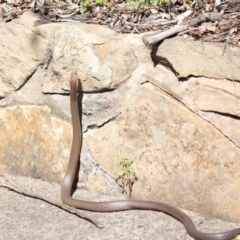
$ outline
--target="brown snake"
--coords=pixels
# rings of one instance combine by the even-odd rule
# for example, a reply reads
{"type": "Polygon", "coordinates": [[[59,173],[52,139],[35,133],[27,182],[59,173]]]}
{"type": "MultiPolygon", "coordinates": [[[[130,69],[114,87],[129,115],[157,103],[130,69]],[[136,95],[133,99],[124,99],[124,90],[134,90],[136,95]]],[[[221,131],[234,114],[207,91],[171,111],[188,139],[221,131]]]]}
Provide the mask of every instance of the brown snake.
{"type": "Polygon", "coordinates": [[[61,191],[61,197],[63,203],[72,207],[78,208],[90,211],[101,212],[112,212],[137,209],[140,210],[151,210],[160,211],[165,213],[173,217],[179,221],[183,224],[188,234],[195,239],[200,240],[228,240],[232,239],[237,236],[240,232],[240,228],[234,229],[229,231],[218,233],[204,233],[197,230],[193,222],[190,217],[180,210],[169,205],[164,203],[148,201],[132,200],[113,201],[103,202],[96,202],[84,201],[72,198],[71,191],[77,169],[78,162],[80,154],[82,141],[81,124],[79,115],[78,104],[78,85],[77,72],[73,71],[70,78],[70,100],[72,120],[73,130],[73,135],[72,146],[70,156],[66,173],[62,184],[61,191]]]}

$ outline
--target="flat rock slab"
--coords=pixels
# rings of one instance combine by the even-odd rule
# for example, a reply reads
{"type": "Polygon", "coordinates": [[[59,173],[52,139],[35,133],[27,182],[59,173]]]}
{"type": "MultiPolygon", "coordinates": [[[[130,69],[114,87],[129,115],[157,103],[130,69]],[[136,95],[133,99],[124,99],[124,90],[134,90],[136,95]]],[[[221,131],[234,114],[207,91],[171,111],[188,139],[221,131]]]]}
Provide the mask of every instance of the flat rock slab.
{"type": "Polygon", "coordinates": [[[45,59],[48,47],[47,41],[42,38],[38,35],[34,33],[29,29],[19,24],[14,23],[5,24],[0,27],[0,33],[1,37],[0,44],[0,51],[1,55],[0,62],[0,98],[5,97],[9,93],[20,88],[30,77],[39,65],[43,64],[45,59]]]}
{"type": "Polygon", "coordinates": [[[69,150],[71,141],[70,127],[71,126],[55,118],[51,118],[51,111],[49,107],[31,106],[21,106],[4,109],[0,111],[0,149],[4,149],[0,154],[0,158],[5,160],[0,162],[0,171],[5,172],[11,171],[12,174],[21,174],[27,176],[31,176],[35,178],[41,178],[48,181],[56,181],[60,182],[64,175],[66,165],[69,154],[69,150]],[[46,155],[44,149],[48,149],[46,155]],[[7,148],[5,148],[6,145],[1,144],[7,144],[7,148]],[[25,147],[21,147],[22,143],[25,147]],[[59,141],[62,137],[63,139],[59,141]]]}
{"type": "MultiPolygon", "coordinates": [[[[105,226],[103,229],[99,229],[91,223],[72,214],[68,213],[40,200],[27,197],[14,192],[2,187],[7,185],[6,181],[0,176],[0,195],[1,201],[0,224],[0,239],[64,239],[109,240],[113,239],[124,240],[128,239],[137,240],[153,239],[160,240],[180,240],[182,239],[187,240],[192,239],[187,234],[181,223],[169,216],[159,212],[135,210],[130,211],[107,213],[94,213],[81,211],[97,220],[105,226]]],[[[17,186],[32,192],[49,198],[60,203],[60,186],[57,184],[52,184],[38,180],[19,176],[7,175],[17,186]]],[[[185,211],[193,220],[197,226],[197,228],[207,232],[216,232],[231,229],[239,226],[238,224],[228,223],[215,219],[207,219],[199,216],[189,211],[185,211]]],[[[105,201],[114,199],[106,196],[88,192],[84,190],[79,190],[75,193],[77,198],[86,199],[90,201],[105,201]]],[[[125,198],[122,196],[116,196],[115,199],[125,198]]]]}
{"type": "Polygon", "coordinates": [[[236,81],[240,81],[240,71],[238,61],[240,55],[240,51],[238,47],[233,46],[222,43],[203,42],[199,41],[186,40],[181,37],[177,37],[173,38],[167,39],[159,46],[156,55],[158,58],[167,60],[174,70],[178,73],[179,77],[185,78],[191,76],[203,76],[212,78],[225,79],[223,78],[231,79],[235,79],[236,81]]]}

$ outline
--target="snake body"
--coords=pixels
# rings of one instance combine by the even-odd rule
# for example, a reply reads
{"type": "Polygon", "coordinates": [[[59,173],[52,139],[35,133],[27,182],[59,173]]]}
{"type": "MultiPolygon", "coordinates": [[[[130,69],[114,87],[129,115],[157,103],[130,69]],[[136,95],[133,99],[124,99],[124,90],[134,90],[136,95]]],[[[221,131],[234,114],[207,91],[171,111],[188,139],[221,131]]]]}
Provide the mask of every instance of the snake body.
{"type": "Polygon", "coordinates": [[[115,201],[101,202],[96,202],[84,201],[72,198],[71,191],[77,169],[77,167],[81,149],[82,138],[81,131],[82,131],[81,126],[78,107],[78,87],[77,72],[73,71],[70,78],[70,99],[71,111],[73,130],[73,135],[72,146],[69,160],[66,173],[62,185],[61,190],[61,194],[62,202],[65,204],[75,208],[78,208],[90,211],[101,212],[111,212],[129,210],[137,209],[140,210],[151,210],[160,211],[165,213],[173,217],[179,221],[183,224],[188,234],[192,237],[197,240],[229,240],[234,238],[240,234],[240,227],[229,231],[217,233],[204,233],[197,230],[193,222],[190,217],[180,210],[170,205],[164,203],[148,201],[130,200],[115,201]]]}

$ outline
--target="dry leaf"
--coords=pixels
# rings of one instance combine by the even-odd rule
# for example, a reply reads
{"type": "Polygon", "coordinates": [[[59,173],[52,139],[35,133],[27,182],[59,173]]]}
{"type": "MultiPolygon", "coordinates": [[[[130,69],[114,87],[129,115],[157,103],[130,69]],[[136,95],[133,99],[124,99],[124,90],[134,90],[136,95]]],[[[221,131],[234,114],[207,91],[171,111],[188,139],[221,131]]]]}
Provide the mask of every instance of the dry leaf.
{"type": "Polygon", "coordinates": [[[238,27],[236,27],[238,26],[234,27],[230,30],[229,35],[233,35],[232,34],[237,32],[238,31],[238,27]]]}
{"type": "Polygon", "coordinates": [[[132,26],[128,25],[126,25],[126,27],[128,30],[132,30],[134,28],[132,26]]]}
{"type": "Polygon", "coordinates": [[[151,13],[156,14],[159,12],[157,10],[153,8],[154,9],[150,9],[151,13]]]}

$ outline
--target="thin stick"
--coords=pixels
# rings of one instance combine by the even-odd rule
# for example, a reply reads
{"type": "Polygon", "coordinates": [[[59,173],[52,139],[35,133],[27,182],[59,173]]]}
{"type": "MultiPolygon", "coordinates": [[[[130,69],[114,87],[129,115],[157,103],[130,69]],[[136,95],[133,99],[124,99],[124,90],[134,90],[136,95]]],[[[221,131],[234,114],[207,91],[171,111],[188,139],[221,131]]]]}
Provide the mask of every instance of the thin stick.
{"type": "Polygon", "coordinates": [[[166,38],[176,34],[182,31],[183,31],[187,30],[189,26],[187,25],[177,25],[163,32],[151,34],[152,35],[147,35],[143,36],[143,40],[146,46],[150,46],[160,41],[165,39],[166,38]]]}

